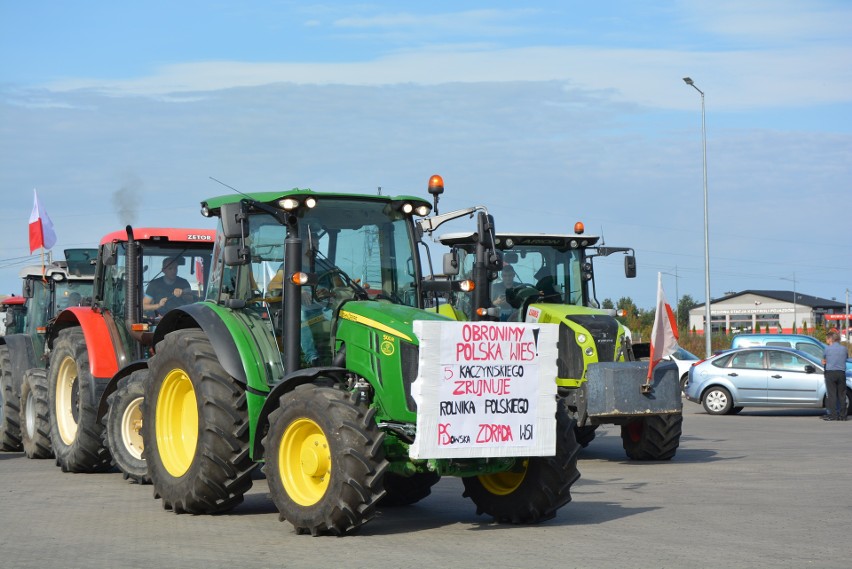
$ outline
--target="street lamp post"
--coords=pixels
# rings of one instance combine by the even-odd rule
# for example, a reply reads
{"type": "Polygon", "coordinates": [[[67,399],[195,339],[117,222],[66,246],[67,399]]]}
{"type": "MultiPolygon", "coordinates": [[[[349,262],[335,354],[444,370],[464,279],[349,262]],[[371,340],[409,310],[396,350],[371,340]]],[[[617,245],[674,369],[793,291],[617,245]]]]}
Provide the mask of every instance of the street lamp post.
{"type": "Polygon", "coordinates": [[[690,77],[683,77],[684,82],[700,93],[701,97],[702,135],[703,165],[704,230],[705,285],[705,341],[706,357],[710,357],[712,354],[711,333],[712,335],[711,312],[710,281],[709,248],[708,198],[707,169],[706,144],[705,101],[705,93],[698,88],[690,77]]]}
{"type": "Polygon", "coordinates": [[[676,305],[675,309],[676,319],[679,323],[679,296],[678,287],[679,283],[678,282],[680,278],[677,273],[677,266],[675,266],[675,272],[673,273],[662,271],[661,274],[672,276],[675,278],[676,292],[676,305]]]}
{"type": "Polygon", "coordinates": [[[796,329],[797,309],[797,296],[796,277],[794,272],[792,278],[781,277],[780,276],[781,280],[792,281],[793,285],[793,319],[792,332],[793,334],[797,333],[796,329]]]}

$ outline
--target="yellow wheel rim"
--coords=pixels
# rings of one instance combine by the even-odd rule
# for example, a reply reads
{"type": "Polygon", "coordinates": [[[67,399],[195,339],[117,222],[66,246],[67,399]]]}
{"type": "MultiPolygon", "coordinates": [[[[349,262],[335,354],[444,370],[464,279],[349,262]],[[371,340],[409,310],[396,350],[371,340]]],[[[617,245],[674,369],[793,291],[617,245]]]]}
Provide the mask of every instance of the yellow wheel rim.
{"type": "Polygon", "coordinates": [[[60,438],[65,445],[70,445],[75,441],[78,429],[78,425],[74,415],[76,404],[75,389],[78,378],[78,371],[76,362],[73,357],[67,356],[60,362],[57,377],[55,411],[60,438]]]}
{"type": "Polygon", "coordinates": [[[311,506],[320,501],[329,486],[332,464],[328,440],[319,425],[310,419],[302,418],[291,423],[282,435],[278,452],[278,470],[285,489],[292,500],[302,506],[311,506]]]}
{"type": "Polygon", "coordinates": [[[141,460],[144,447],[141,431],[142,427],[142,419],[141,404],[144,398],[138,397],[131,402],[126,408],[123,414],[121,422],[121,434],[123,443],[129,454],[137,460],[141,460]]]}
{"type": "Polygon", "coordinates": [[[193,461],[198,440],[198,412],[196,396],[191,379],[182,369],[174,369],[167,374],[164,380],[157,400],[155,421],[157,448],[164,467],[171,476],[181,477],[188,471],[193,461]]]}
{"type": "Polygon", "coordinates": [[[519,488],[525,477],[529,461],[525,460],[522,465],[523,468],[519,471],[509,471],[479,476],[478,479],[486,490],[492,494],[503,496],[511,494],[519,488]]]}

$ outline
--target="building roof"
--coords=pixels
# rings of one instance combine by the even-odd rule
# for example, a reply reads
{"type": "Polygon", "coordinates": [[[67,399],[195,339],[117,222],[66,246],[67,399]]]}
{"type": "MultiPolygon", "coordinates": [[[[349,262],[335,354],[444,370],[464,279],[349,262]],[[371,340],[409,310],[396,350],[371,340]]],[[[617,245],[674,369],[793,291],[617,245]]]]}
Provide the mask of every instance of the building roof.
{"type": "MultiPolygon", "coordinates": [[[[763,297],[792,304],[794,303],[793,295],[793,291],[761,290],[755,290],[749,289],[743,291],[734,293],[715,299],[711,299],[711,304],[722,302],[741,296],[749,294],[763,297]]],[[[822,298],[809,295],[796,291],[795,296],[795,303],[804,306],[808,306],[814,309],[845,310],[845,304],[837,301],[822,298]]],[[[699,303],[692,308],[703,307],[705,303],[699,303]]]]}

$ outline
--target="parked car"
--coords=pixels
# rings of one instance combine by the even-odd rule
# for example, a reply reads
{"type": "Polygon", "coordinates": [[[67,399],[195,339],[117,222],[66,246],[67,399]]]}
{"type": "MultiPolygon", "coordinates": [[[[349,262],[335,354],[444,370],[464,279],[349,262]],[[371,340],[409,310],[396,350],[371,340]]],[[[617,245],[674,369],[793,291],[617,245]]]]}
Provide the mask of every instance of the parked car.
{"type": "MultiPolygon", "coordinates": [[[[802,351],[769,345],[725,350],[691,367],[684,393],[689,400],[703,405],[708,414],[718,415],[738,413],[746,406],[773,407],[795,407],[818,408],[824,407],[826,392],[823,367],[820,359],[802,351]]],[[[846,370],[847,399],[852,401],[852,371],[846,370]]]]}
{"type": "MultiPolygon", "coordinates": [[[[733,337],[731,348],[739,348],[751,346],[770,346],[787,347],[806,352],[821,361],[823,357],[826,344],[811,336],[800,334],[776,334],[755,333],[751,334],[738,334],[733,337]]],[[[847,371],[852,370],[852,359],[847,359],[847,371]]]]}
{"type": "Polygon", "coordinates": [[[682,390],[684,389],[687,383],[689,370],[700,361],[700,358],[696,355],[680,347],[678,347],[676,351],[670,356],[664,359],[670,360],[675,362],[678,368],[678,372],[680,380],[680,385],[682,390]]]}
{"type": "MultiPolygon", "coordinates": [[[[682,389],[684,388],[688,378],[688,373],[691,367],[701,359],[699,357],[680,347],[678,347],[676,351],[670,356],[662,358],[667,361],[673,361],[677,365],[680,384],[682,389]]],[[[636,343],[631,345],[634,353],[634,357],[638,360],[648,360],[650,357],[650,343],[636,343]]]]}

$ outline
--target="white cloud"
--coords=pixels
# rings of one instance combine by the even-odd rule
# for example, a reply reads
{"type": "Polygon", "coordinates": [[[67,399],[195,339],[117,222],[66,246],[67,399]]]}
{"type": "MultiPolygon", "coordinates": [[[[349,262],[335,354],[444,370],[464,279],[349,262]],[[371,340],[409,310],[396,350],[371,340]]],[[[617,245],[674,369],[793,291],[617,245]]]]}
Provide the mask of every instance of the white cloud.
{"type": "Polygon", "coordinates": [[[686,52],[663,50],[531,47],[505,50],[427,51],[394,55],[368,62],[346,63],[251,63],[228,61],[189,63],[162,67],[154,75],[127,80],[77,79],[53,83],[48,87],[56,92],[86,89],[117,96],[152,96],[284,83],[325,85],[334,84],[367,86],[403,84],[433,85],[451,83],[561,80],[582,88],[613,91],[621,100],[656,108],[688,109],[694,107],[694,100],[682,93],[681,77],[691,75],[713,101],[714,109],[739,110],[760,107],[787,107],[851,102],[852,98],[852,47],[834,49],[814,47],[793,50],[720,52],[686,52]]]}

